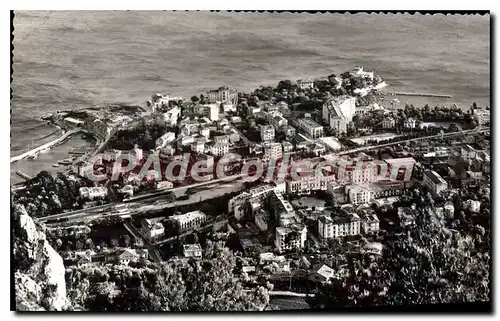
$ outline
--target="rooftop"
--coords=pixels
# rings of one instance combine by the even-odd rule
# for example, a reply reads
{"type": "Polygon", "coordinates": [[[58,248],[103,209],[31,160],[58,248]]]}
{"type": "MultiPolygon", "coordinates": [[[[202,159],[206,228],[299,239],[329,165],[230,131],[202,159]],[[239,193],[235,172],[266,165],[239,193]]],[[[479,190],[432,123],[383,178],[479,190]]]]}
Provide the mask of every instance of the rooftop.
{"type": "Polygon", "coordinates": [[[400,163],[410,163],[414,164],[416,162],[414,158],[410,157],[405,157],[403,158],[398,158],[386,159],[385,162],[389,164],[400,163]]]}
{"type": "Polygon", "coordinates": [[[447,184],[447,183],[436,171],[432,170],[425,170],[424,172],[424,176],[426,176],[435,184],[447,184]]]}
{"type": "Polygon", "coordinates": [[[185,251],[200,251],[202,250],[200,244],[196,244],[198,243],[194,244],[187,244],[183,245],[184,252],[185,251]]]}
{"type": "Polygon", "coordinates": [[[333,276],[334,272],[334,270],[330,267],[326,265],[323,265],[315,272],[328,279],[333,276]]]}
{"type": "Polygon", "coordinates": [[[333,222],[333,219],[332,221],[331,217],[325,215],[321,215],[323,216],[320,216],[319,221],[321,221],[321,223],[325,224],[329,224],[333,222]]]}
{"type": "Polygon", "coordinates": [[[349,223],[353,221],[357,221],[361,219],[359,217],[357,214],[351,213],[348,215],[337,216],[332,219],[335,224],[344,224],[349,223]]]}
{"type": "Polygon", "coordinates": [[[292,296],[288,296],[284,297],[280,296],[273,296],[270,298],[269,305],[270,307],[279,309],[280,310],[301,310],[310,309],[311,307],[310,306],[305,299],[306,298],[292,296]]]}
{"type": "Polygon", "coordinates": [[[205,213],[202,212],[198,210],[197,210],[195,211],[194,211],[179,215],[174,215],[171,217],[173,220],[180,221],[186,221],[193,220],[197,218],[205,217],[206,216],[205,213]]]}
{"type": "Polygon", "coordinates": [[[310,118],[300,118],[296,120],[298,121],[296,122],[304,124],[305,126],[312,127],[324,127],[322,126],[310,118]]]}

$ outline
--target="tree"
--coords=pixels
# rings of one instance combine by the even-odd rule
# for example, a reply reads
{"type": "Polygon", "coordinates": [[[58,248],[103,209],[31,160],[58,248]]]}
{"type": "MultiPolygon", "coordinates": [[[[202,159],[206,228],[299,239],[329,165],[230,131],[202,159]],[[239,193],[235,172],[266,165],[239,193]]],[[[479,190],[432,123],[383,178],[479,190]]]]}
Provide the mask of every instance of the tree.
{"type": "Polygon", "coordinates": [[[200,99],[195,95],[191,97],[191,102],[195,103],[199,102],[200,99]]]}
{"type": "Polygon", "coordinates": [[[330,284],[320,287],[316,296],[314,305],[318,307],[359,306],[385,304],[389,305],[447,303],[485,301],[489,301],[489,254],[480,252],[474,248],[473,237],[448,230],[436,216],[421,212],[417,219],[416,228],[405,231],[396,229],[390,232],[385,242],[386,246],[383,257],[380,261],[380,265],[374,266],[366,257],[360,260],[351,260],[348,265],[349,273],[345,279],[335,280],[330,284]],[[368,271],[363,276],[359,271],[368,271]]]}
{"type": "Polygon", "coordinates": [[[130,236],[127,234],[126,234],[121,237],[121,238],[123,246],[128,248],[129,246],[130,248],[131,241],[130,236]]]}
{"type": "Polygon", "coordinates": [[[118,246],[119,244],[117,239],[111,239],[109,244],[110,244],[111,247],[114,248],[118,246]]]}
{"type": "Polygon", "coordinates": [[[269,302],[268,290],[262,286],[251,292],[245,292],[240,282],[233,275],[236,265],[236,258],[224,245],[224,241],[213,242],[208,240],[203,259],[199,260],[162,262],[149,267],[150,271],[144,270],[139,274],[131,274],[123,276],[121,292],[113,301],[114,311],[241,311],[263,309],[269,302]]]}
{"type": "Polygon", "coordinates": [[[91,238],[88,238],[85,242],[85,244],[86,248],[91,249],[95,248],[94,247],[94,244],[91,238]]]}
{"type": "Polygon", "coordinates": [[[283,80],[278,83],[277,89],[281,91],[281,90],[285,89],[288,90],[292,88],[292,82],[289,80],[283,80]]]}

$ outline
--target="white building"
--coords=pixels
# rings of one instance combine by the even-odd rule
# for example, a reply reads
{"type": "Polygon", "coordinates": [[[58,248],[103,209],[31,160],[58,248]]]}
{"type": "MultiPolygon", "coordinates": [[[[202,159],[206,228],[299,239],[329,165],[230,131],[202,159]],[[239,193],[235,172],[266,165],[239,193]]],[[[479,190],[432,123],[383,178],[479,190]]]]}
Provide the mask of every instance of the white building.
{"type": "Polygon", "coordinates": [[[71,117],[67,117],[63,120],[68,124],[74,128],[80,126],[84,124],[84,121],[71,117]]]}
{"type": "Polygon", "coordinates": [[[270,142],[274,141],[275,137],[275,129],[273,126],[269,125],[261,125],[260,128],[260,133],[262,142],[270,142]]]}
{"type": "Polygon", "coordinates": [[[226,86],[224,86],[214,90],[208,91],[207,94],[207,99],[209,103],[223,103],[228,104],[237,105],[238,99],[238,93],[236,89],[230,88],[226,86]]]}
{"type": "Polygon", "coordinates": [[[305,241],[307,237],[307,229],[304,225],[300,224],[293,224],[287,227],[277,227],[276,230],[275,245],[279,253],[290,251],[297,249],[302,249],[305,245],[305,241]]]}
{"type": "Polygon", "coordinates": [[[356,235],[360,234],[360,219],[357,214],[351,213],[351,214],[343,216],[333,218],[333,219],[327,216],[321,216],[318,221],[318,229],[320,237],[324,239],[335,238],[343,236],[352,235],[356,235]]]}
{"type": "Polygon", "coordinates": [[[79,189],[79,193],[82,198],[90,200],[99,199],[105,198],[108,194],[108,190],[105,186],[101,186],[99,187],[82,187],[79,189]]]}
{"type": "Polygon", "coordinates": [[[288,137],[292,137],[296,135],[296,130],[293,126],[287,125],[280,128],[281,133],[282,132],[288,137]]]}
{"type": "Polygon", "coordinates": [[[159,190],[167,190],[173,188],[173,183],[169,181],[160,181],[156,182],[156,189],[159,190]]]}
{"type": "Polygon", "coordinates": [[[191,229],[195,229],[201,226],[205,223],[207,219],[206,214],[205,214],[199,210],[179,215],[175,215],[170,217],[176,224],[180,233],[184,232],[191,229]]]}
{"type": "Polygon", "coordinates": [[[262,111],[262,108],[259,106],[250,106],[248,104],[246,110],[248,115],[252,115],[256,113],[258,113],[262,111]]]}
{"type": "Polygon", "coordinates": [[[323,215],[319,217],[318,222],[318,230],[319,236],[323,239],[329,239],[334,237],[333,224],[333,220],[328,216],[323,215]]]}
{"type": "Polygon", "coordinates": [[[156,140],[155,144],[157,149],[160,149],[164,147],[169,143],[174,141],[176,137],[175,133],[171,132],[167,132],[156,140]]]}
{"type": "Polygon", "coordinates": [[[484,109],[475,109],[474,108],[473,113],[474,118],[478,124],[480,126],[485,124],[490,123],[491,119],[490,110],[484,109]]]}
{"type": "Polygon", "coordinates": [[[230,142],[230,135],[217,135],[219,136],[214,136],[213,139],[215,143],[220,143],[220,144],[224,143],[226,144],[230,142]]]}
{"type": "Polygon", "coordinates": [[[276,131],[280,128],[288,125],[288,120],[282,116],[274,116],[272,120],[272,124],[274,127],[276,131]]]}
{"type": "Polygon", "coordinates": [[[135,145],[131,153],[132,154],[134,155],[136,160],[136,164],[141,160],[143,159],[143,150],[136,145],[135,145]]]}
{"type": "Polygon", "coordinates": [[[226,155],[229,151],[230,145],[229,143],[216,143],[211,146],[211,152],[213,155],[220,156],[226,155]]]}
{"type": "Polygon", "coordinates": [[[328,182],[335,180],[335,178],[333,175],[329,176],[321,175],[315,175],[315,173],[301,173],[297,173],[298,177],[297,179],[290,181],[286,181],[286,192],[289,194],[308,194],[313,191],[321,190],[325,191],[327,190],[328,182]]]}
{"type": "Polygon", "coordinates": [[[407,128],[415,128],[416,126],[416,120],[413,118],[409,118],[404,121],[404,127],[407,128]]]}
{"type": "Polygon", "coordinates": [[[448,185],[446,181],[436,172],[433,170],[425,170],[423,176],[422,184],[425,186],[429,188],[434,195],[438,195],[440,192],[448,189],[448,185]]]}
{"type": "Polygon", "coordinates": [[[376,214],[372,213],[365,215],[361,218],[363,231],[366,234],[370,234],[375,233],[379,231],[379,225],[380,221],[377,216],[376,214]]]}
{"type": "Polygon", "coordinates": [[[324,145],[320,143],[316,142],[317,143],[309,144],[306,147],[307,151],[316,155],[317,156],[319,156],[325,154],[326,150],[325,145],[324,145]]]}
{"type": "Polygon", "coordinates": [[[219,119],[219,105],[217,104],[211,104],[207,106],[208,110],[208,116],[211,121],[218,121],[219,119]]]}
{"type": "Polygon", "coordinates": [[[373,81],[374,75],[373,71],[371,72],[364,71],[363,67],[361,66],[357,66],[359,67],[354,68],[354,70],[349,73],[353,76],[367,78],[373,81]]]}
{"type": "Polygon", "coordinates": [[[382,128],[386,129],[390,129],[394,128],[396,123],[394,118],[389,116],[389,117],[384,118],[384,120],[382,122],[382,128]]]}
{"type": "Polygon", "coordinates": [[[260,201],[270,193],[277,190],[277,187],[270,185],[260,185],[252,188],[230,199],[228,203],[228,213],[232,213],[235,207],[243,204],[251,200],[260,201]]]}
{"type": "Polygon", "coordinates": [[[144,234],[150,239],[158,238],[164,234],[165,230],[163,225],[160,221],[163,219],[161,218],[156,218],[152,219],[143,219],[141,222],[141,229],[143,233],[144,234]]]}
{"type": "Polygon", "coordinates": [[[369,184],[377,181],[379,177],[378,174],[378,166],[370,161],[362,162],[361,166],[358,166],[357,163],[353,165],[345,165],[343,166],[340,162],[337,168],[337,180],[342,183],[349,184],[369,184]]]}
{"type": "Polygon", "coordinates": [[[183,251],[184,257],[191,258],[201,258],[202,256],[202,250],[200,244],[184,244],[183,247],[183,251]]]}
{"type": "Polygon", "coordinates": [[[354,205],[367,204],[371,202],[371,199],[373,194],[371,190],[367,187],[359,185],[349,185],[345,187],[345,188],[350,202],[354,205]]]}
{"type": "Polygon", "coordinates": [[[282,144],[283,148],[283,152],[285,153],[292,152],[294,149],[294,147],[292,143],[285,141],[282,144]]]}
{"type": "Polygon", "coordinates": [[[201,139],[195,139],[195,140],[191,145],[191,151],[197,153],[203,153],[205,149],[205,141],[201,139]]]}
{"type": "Polygon", "coordinates": [[[174,102],[178,102],[183,100],[183,98],[181,97],[172,97],[168,95],[155,94],[151,96],[151,98],[150,103],[152,107],[153,112],[154,112],[163,107],[169,107],[171,101],[174,102]]]}
{"type": "Polygon", "coordinates": [[[312,79],[306,78],[308,79],[303,79],[297,80],[297,85],[298,83],[299,88],[303,90],[310,89],[314,88],[314,82],[312,79]]]}
{"type": "Polygon", "coordinates": [[[277,160],[282,158],[283,154],[282,149],[282,145],[279,143],[265,143],[264,145],[263,143],[264,151],[264,156],[268,159],[273,159],[277,160]]]}
{"type": "Polygon", "coordinates": [[[259,229],[261,231],[267,231],[269,226],[268,221],[268,216],[264,211],[260,211],[255,214],[254,220],[255,224],[259,229]]]}
{"type": "Polygon", "coordinates": [[[340,114],[345,117],[347,122],[350,122],[355,113],[356,106],[355,105],[356,99],[357,98],[345,95],[346,96],[336,97],[329,100],[323,104],[322,114],[323,118],[323,121],[328,123],[330,119],[333,112],[336,114],[340,114]]]}
{"type": "Polygon", "coordinates": [[[204,127],[200,129],[199,133],[206,138],[209,138],[210,134],[210,129],[208,127],[204,127]]]}
{"type": "Polygon", "coordinates": [[[452,202],[449,201],[444,204],[444,214],[446,218],[451,219],[455,216],[454,215],[455,210],[454,206],[452,202]]]}
{"type": "Polygon", "coordinates": [[[334,237],[338,237],[350,235],[359,235],[361,231],[360,228],[360,217],[356,214],[352,213],[346,216],[333,217],[333,225],[334,237]]]}
{"type": "Polygon", "coordinates": [[[336,137],[332,136],[327,136],[329,137],[320,137],[318,140],[321,144],[325,146],[325,148],[329,150],[330,151],[339,151],[342,147],[341,143],[339,141],[336,137]]]}
{"type": "Polygon", "coordinates": [[[195,108],[194,112],[199,115],[202,116],[208,117],[211,121],[218,121],[219,117],[220,105],[216,103],[211,104],[197,105],[195,108]]]}
{"type": "Polygon", "coordinates": [[[398,181],[410,179],[412,175],[414,166],[416,162],[414,158],[410,157],[406,157],[400,158],[387,159],[384,161],[388,164],[386,173],[380,172],[381,179],[384,177],[393,180],[398,180],[398,181]]]}
{"type": "Polygon", "coordinates": [[[162,118],[166,126],[173,127],[177,126],[177,123],[181,113],[181,108],[178,106],[174,106],[169,108],[167,112],[162,113],[162,118]]]}
{"type": "Polygon", "coordinates": [[[335,277],[335,271],[331,268],[328,266],[323,264],[319,269],[313,271],[308,275],[308,279],[313,282],[318,283],[325,283],[330,282],[331,278],[335,277]]]}
{"type": "Polygon", "coordinates": [[[471,212],[476,213],[480,212],[480,210],[481,202],[476,200],[468,200],[464,202],[465,209],[466,208],[468,208],[471,212]]]}
{"type": "Polygon", "coordinates": [[[309,118],[300,118],[295,121],[295,126],[301,131],[313,139],[319,138],[324,136],[324,130],[323,126],[322,126],[313,120],[309,118]]]}
{"type": "Polygon", "coordinates": [[[232,112],[236,112],[237,110],[237,108],[235,104],[229,103],[223,103],[222,105],[222,109],[224,113],[232,112]]]}
{"type": "Polygon", "coordinates": [[[477,152],[473,147],[468,144],[466,144],[460,148],[461,156],[465,161],[471,160],[476,158],[477,152]]]}
{"type": "Polygon", "coordinates": [[[356,99],[353,97],[347,96],[343,96],[330,99],[323,106],[323,121],[329,123],[330,127],[335,130],[339,134],[347,132],[347,125],[351,122],[353,117],[355,113],[355,103],[356,99]]]}

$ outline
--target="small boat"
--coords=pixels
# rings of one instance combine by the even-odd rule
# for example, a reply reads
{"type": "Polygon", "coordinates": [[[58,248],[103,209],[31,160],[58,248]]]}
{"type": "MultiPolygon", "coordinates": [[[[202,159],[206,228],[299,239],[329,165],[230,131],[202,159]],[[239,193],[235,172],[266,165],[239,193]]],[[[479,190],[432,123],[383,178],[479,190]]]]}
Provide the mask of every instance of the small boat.
{"type": "Polygon", "coordinates": [[[58,164],[51,164],[53,165],[51,166],[56,168],[61,166],[58,164]]]}

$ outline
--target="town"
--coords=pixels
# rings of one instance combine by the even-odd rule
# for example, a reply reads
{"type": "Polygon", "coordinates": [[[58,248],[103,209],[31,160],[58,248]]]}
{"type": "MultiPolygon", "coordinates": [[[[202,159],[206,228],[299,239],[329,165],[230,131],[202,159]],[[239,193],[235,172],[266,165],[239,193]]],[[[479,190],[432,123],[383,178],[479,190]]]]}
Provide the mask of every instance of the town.
{"type": "MultiPolygon", "coordinates": [[[[351,71],[316,79],[282,80],[275,86],[263,86],[248,94],[226,85],[186,99],[168,94],[153,94],[144,106],[107,106],[61,111],[44,119],[64,129],[66,136],[84,134],[95,146],[75,152],[63,162],[53,165],[59,172],[54,175],[45,170],[33,178],[20,173],[27,181],[12,186],[13,220],[26,229],[28,217],[43,228],[48,242],[64,261],[66,288],[61,290],[76,309],[92,307],[104,310],[290,310],[375,305],[448,302],[450,296],[459,300],[487,300],[489,294],[490,212],[490,109],[486,106],[412,106],[397,107],[399,101],[386,91],[389,85],[376,73],[357,67],[351,71]],[[419,288],[433,288],[429,295],[419,288]]],[[[19,249],[16,259],[21,266],[31,256],[19,249]]],[[[36,157],[40,147],[10,160],[36,157]]],[[[62,311],[68,303],[62,300],[48,304],[62,311]]]]}

